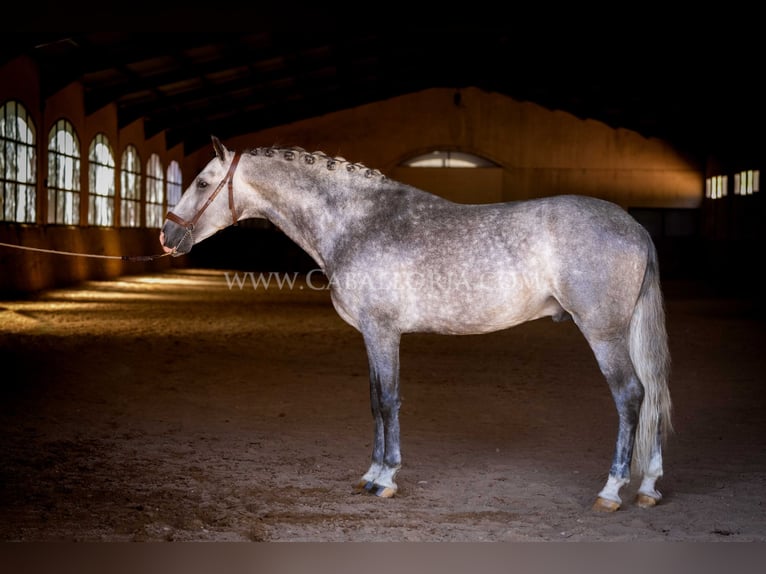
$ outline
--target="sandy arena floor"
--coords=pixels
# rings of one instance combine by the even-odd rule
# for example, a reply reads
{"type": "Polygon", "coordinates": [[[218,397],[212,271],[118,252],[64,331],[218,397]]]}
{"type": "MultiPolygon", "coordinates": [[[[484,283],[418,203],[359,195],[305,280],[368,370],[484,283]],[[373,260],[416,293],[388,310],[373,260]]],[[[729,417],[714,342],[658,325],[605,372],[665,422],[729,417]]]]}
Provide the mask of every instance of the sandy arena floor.
{"type": "Polygon", "coordinates": [[[674,364],[672,383],[676,431],[666,450],[665,477],[658,483],[666,498],[653,510],[629,505],[609,516],[591,511],[590,506],[607,475],[616,429],[616,415],[608,389],[585,342],[573,324],[541,320],[490,335],[464,337],[406,335],[402,347],[402,437],[404,465],[398,477],[399,495],[387,500],[356,493],[353,487],[369,463],[372,434],[365,353],[360,335],[336,316],[326,292],[298,282],[293,289],[229,288],[224,271],[192,269],[99,282],[42,293],[32,300],[0,301],[0,359],[4,368],[0,388],[0,539],[6,541],[238,541],[766,541],[766,320],[748,301],[668,295],[668,325],[674,364]]]}

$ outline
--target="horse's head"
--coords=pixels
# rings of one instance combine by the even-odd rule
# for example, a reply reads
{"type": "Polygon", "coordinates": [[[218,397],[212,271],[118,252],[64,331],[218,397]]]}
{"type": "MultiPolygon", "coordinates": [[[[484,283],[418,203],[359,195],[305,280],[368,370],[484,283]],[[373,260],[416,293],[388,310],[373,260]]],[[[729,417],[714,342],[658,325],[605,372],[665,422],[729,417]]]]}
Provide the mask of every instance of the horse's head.
{"type": "Polygon", "coordinates": [[[187,188],[178,204],[168,213],[160,234],[160,242],[164,250],[178,256],[189,252],[193,245],[212,235],[218,231],[237,222],[238,217],[234,206],[233,189],[233,181],[240,154],[229,151],[214,135],[212,139],[216,155],[196,177],[192,184],[187,188]]]}

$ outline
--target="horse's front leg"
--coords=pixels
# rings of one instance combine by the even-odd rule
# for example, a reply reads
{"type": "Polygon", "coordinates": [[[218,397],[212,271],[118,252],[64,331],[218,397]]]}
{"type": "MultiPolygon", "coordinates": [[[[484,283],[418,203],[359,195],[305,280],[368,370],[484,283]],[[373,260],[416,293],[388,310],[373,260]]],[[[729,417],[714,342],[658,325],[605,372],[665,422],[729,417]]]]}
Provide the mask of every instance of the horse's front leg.
{"type": "Polygon", "coordinates": [[[401,466],[399,416],[400,403],[399,386],[399,355],[400,337],[399,333],[386,332],[378,328],[370,328],[363,331],[368,356],[370,372],[370,394],[371,408],[374,421],[374,442],[372,452],[371,465],[358,484],[360,489],[385,498],[393,497],[399,488],[393,479],[401,466]]]}

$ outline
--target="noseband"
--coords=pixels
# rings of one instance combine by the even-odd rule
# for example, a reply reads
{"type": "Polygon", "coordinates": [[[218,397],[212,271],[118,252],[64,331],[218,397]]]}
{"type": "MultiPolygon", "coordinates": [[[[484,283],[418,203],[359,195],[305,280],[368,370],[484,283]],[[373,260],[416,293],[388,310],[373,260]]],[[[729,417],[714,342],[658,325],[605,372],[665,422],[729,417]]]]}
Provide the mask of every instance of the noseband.
{"type": "Polygon", "coordinates": [[[224,184],[228,184],[228,192],[229,206],[232,218],[232,224],[237,224],[237,214],[234,206],[233,191],[233,177],[241,156],[241,152],[237,151],[234,156],[225,177],[221,181],[213,192],[202,206],[196,213],[192,219],[187,221],[170,211],[166,214],[166,219],[178,224],[185,228],[188,234],[190,234],[198,220],[223,188],[224,184]]]}

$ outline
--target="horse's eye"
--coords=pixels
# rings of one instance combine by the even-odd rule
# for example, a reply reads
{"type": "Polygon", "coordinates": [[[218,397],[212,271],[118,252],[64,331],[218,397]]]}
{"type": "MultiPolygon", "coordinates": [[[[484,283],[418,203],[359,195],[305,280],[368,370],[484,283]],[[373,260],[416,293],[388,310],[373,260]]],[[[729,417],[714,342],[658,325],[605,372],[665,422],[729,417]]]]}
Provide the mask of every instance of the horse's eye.
{"type": "Polygon", "coordinates": [[[207,187],[208,186],[208,182],[204,180],[200,179],[197,183],[198,188],[203,189],[207,187]]]}

